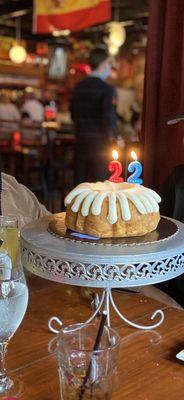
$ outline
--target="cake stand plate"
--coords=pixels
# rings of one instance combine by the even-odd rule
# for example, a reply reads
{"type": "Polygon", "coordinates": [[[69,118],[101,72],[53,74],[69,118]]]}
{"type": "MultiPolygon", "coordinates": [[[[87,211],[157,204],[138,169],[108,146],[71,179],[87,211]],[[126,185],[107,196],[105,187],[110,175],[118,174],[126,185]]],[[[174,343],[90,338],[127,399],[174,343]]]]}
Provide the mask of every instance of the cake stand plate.
{"type": "MultiPolygon", "coordinates": [[[[165,233],[162,236],[156,235],[151,240],[147,234],[141,238],[135,238],[131,239],[131,243],[118,241],[109,243],[109,239],[102,242],[97,240],[89,240],[72,237],[67,233],[60,237],[54,235],[48,231],[49,223],[52,217],[44,217],[25,226],[21,232],[21,252],[23,265],[31,272],[41,277],[61,283],[98,288],[104,288],[101,300],[99,301],[95,312],[87,322],[90,322],[96,315],[103,306],[108,311],[108,325],[110,325],[110,319],[109,304],[111,304],[119,315],[124,321],[137,328],[144,329],[151,329],[160,325],[164,318],[163,312],[159,309],[152,315],[151,319],[155,319],[158,314],[161,318],[157,323],[144,327],[127,320],[120,312],[115,305],[111,290],[113,288],[140,287],[138,286],[149,285],[165,281],[176,277],[184,272],[184,224],[175,220],[163,217],[160,224],[165,233]]],[[[53,320],[61,324],[57,318],[53,317],[49,324],[52,331],[59,332],[51,326],[53,320]]]]}

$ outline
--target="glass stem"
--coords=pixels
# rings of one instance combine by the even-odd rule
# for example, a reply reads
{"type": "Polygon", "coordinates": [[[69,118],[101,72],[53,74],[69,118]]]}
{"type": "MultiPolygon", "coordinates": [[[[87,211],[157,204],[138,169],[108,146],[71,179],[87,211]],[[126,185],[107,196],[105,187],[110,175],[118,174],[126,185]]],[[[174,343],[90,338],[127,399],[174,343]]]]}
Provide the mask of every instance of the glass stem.
{"type": "Polygon", "coordinates": [[[0,388],[1,386],[5,381],[7,377],[7,372],[5,366],[5,355],[7,351],[7,344],[5,341],[4,343],[0,343],[0,388]]]}

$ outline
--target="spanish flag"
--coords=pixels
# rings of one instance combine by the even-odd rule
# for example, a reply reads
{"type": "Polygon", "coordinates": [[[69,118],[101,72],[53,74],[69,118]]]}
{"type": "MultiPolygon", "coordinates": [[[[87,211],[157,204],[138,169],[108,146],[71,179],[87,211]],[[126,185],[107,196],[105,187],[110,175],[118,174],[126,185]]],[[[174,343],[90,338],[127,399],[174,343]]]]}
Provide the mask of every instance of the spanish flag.
{"type": "Polygon", "coordinates": [[[39,34],[46,33],[51,33],[55,30],[59,30],[68,29],[72,31],[78,31],[86,28],[90,26],[110,20],[111,14],[110,0],[34,0],[34,32],[39,34]]]}

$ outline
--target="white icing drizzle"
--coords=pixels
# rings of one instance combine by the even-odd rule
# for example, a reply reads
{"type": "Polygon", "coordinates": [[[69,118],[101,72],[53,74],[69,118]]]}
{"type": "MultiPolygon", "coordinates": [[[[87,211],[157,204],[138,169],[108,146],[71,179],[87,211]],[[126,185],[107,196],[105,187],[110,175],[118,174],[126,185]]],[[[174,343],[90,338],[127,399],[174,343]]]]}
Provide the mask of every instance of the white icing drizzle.
{"type": "Polygon", "coordinates": [[[144,189],[142,188],[146,189],[149,194],[155,199],[157,203],[161,202],[161,198],[160,197],[156,192],[151,189],[143,187],[141,188],[144,189]]]}
{"type": "Polygon", "coordinates": [[[126,195],[127,199],[128,199],[134,204],[138,211],[142,214],[147,214],[146,209],[144,206],[143,202],[141,202],[141,201],[137,195],[133,193],[127,193],[126,191],[126,195]]]}
{"type": "Polygon", "coordinates": [[[110,192],[112,193],[108,194],[109,201],[109,205],[108,220],[110,224],[112,224],[116,223],[118,218],[117,215],[116,198],[116,194],[114,192],[110,192]]]}
{"type": "Polygon", "coordinates": [[[117,197],[118,199],[121,207],[122,219],[125,221],[127,221],[131,219],[131,215],[129,206],[128,201],[125,195],[123,194],[125,193],[121,193],[119,194],[118,192],[117,197]]]}
{"type": "Polygon", "coordinates": [[[144,198],[145,196],[149,201],[152,206],[153,210],[153,212],[158,212],[159,210],[159,206],[157,202],[149,193],[145,192],[144,194],[144,198]]]}
{"type": "Polygon", "coordinates": [[[90,194],[88,194],[84,201],[82,205],[81,213],[83,216],[87,216],[89,214],[89,210],[92,203],[94,199],[98,193],[99,192],[94,191],[96,192],[90,192],[90,194]]]}
{"type": "Polygon", "coordinates": [[[139,194],[139,198],[142,202],[144,206],[146,209],[147,213],[152,213],[153,211],[153,207],[151,202],[147,199],[145,195],[141,194],[139,194]]]}
{"type": "MultiPolygon", "coordinates": [[[[81,205],[81,204],[88,194],[91,193],[88,189],[88,191],[85,190],[84,192],[78,194],[78,196],[76,196],[76,199],[74,195],[75,200],[73,204],[71,209],[72,209],[73,212],[78,212],[81,205]]],[[[72,199],[73,201],[73,198],[72,199]]]]}
{"type": "Polygon", "coordinates": [[[81,185],[79,185],[74,189],[66,196],[65,201],[65,205],[68,204],[70,204],[75,197],[79,194],[80,194],[84,192],[88,192],[90,190],[85,187],[84,188],[80,187],[82,188],[78,187],[81,185]]]}
{"type": "Polygon", "coordinates": [[[117,208],[117,202],[119,203],[121,210],[121,214],[122,220],[127,221],[131,219],[131,215],[129,201],[132,202],[139,212],[141,214],[146,214],[159,211],[159,207],[158,204],[161,200],[160,196],[152,190],[141,185],[134,184],[130,184],[126,182],[120,183],[116,183],[105,181],[106,182],[86,183],[80,184],[67,195],[65,199],[65,204],[66,206],[73,203],[71,208],[73,212],[77,212],[81,209],[81,214],[85,217],[90,213],[93,215],[100,215],[103,202],[107,197],[108,201],[108,220],[110,224],[116,223],[118,219],[117,208]]]}
{"type": "Polygon", "coordinates": [[[102,204],[105,198],[107,197],[107,193],[105,192],[103,193],[99,192],[97,196],[95,198],[92,205],[91,212],[94,215],[98,215],[102,212],[101,211],[102,204]]]}

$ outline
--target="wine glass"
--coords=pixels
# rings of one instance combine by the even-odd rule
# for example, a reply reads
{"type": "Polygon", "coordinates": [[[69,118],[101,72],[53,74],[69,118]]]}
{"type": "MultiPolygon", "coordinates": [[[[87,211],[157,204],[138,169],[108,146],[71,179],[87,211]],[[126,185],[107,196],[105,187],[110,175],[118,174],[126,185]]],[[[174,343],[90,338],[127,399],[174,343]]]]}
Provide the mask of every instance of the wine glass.
{"type": "Polygon", "coordinates": [[[0,218],[0,240],[4,241],[3,242],[2,245],[2,249],[6,249],[9,254],[11,258],[13,264],[16,258],[18,251],[18,221],[16,216],[12,215],[1,215],[0,218]]]}
{"type": "Polygon", "coordinates": [[[10,340],[18,328],[21,323],[26,311],[28,302],[28,290],[25,278],[22,267],[16,267],[12,268],[8,267],[7,261],[7,254],[3,252],[0,256],[0,395],[9,390],[13,387],[14,383],[7,375],[5,364],[5,355],[7,351],[7,347],[10,340]]]}

